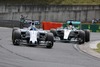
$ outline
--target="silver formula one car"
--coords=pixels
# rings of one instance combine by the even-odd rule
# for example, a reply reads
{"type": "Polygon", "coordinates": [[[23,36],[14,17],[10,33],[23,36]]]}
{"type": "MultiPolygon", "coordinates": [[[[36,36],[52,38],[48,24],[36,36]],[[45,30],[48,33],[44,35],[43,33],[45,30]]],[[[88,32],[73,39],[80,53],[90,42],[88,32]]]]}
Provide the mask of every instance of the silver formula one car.
{"type": "Polygon", "coordinates": [[[42,45],[44,44],[47,48],[52,48],[54,43],[54,38],[53,34],[47,31],[41,29],[37,29],[34,24],[33,22],[27,22],[26,26],[27,25],[29,26],[27,27],[23,27],[22,29],[18,28],[13,28],[12,33],[12,41],[14,45],[19,45],[25,42],[27,43],[25,44],[36,46],[42,44],[40,43],[44,43],[42,45]]]}
{"type": "MultiPolygon", "coordinates": [[[[69,27],[61,28],[56,29],[52,29],[50,30],[54,35],[55,38],[58,37],[61,39],[59,40],[64,40],[71,41],[73,39],[79,43],[79,44],[83,44],[85,42],[89,42],[90,40],[90,31],[89,30],[85,30],[77,29],[73,26],[69,27]]],[[[76,24],[76,23],[80,24],[81,23],[75,21],[75,22],[72,23],[76,24]]]]}

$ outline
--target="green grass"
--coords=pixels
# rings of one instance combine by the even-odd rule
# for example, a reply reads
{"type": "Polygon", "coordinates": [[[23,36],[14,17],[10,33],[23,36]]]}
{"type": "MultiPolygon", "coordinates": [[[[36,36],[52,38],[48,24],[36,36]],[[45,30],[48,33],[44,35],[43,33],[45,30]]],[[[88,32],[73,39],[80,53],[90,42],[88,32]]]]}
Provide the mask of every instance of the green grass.
{"type": "Polygon", "coordinates": [[[41,5],[39,4],[46,5],[44,4],[53,5],[100,5],[100,0],[0,0],[0,3],[3,4],[8,4],[6,3],[15,4],[30,4],[41,5]]]}
{"type": "Polygon", "coordinates": [[[73,5],[99,5],[100,4],[100,0],[63,0],[62,4],[66,4],[73,5]]]}
{"type": "Polygon", "coordinates": [[[100,53],[100,43],[97,44],[97,49],[93,49],[97,52],[100,53]]]}

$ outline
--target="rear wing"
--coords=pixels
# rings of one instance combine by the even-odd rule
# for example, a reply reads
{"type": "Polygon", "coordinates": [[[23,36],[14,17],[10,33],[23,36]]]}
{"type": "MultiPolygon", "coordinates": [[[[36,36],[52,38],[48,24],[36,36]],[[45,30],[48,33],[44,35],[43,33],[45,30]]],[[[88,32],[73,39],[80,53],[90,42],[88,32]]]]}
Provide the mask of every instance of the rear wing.
{"type": "Polygon", "coordinates": [[[73,26],[77,28],[77,29],[81,29],[81,21],[77,20],[68,20],[68,22],[67,20],[63,26],[64,27],[68,26],[70,22],[74,25],[73,26]]]}
{"type": "Polygon", "coordinates": [[[74,25],[80,25],[82,23],[80,21],[76,20],[69,20],[65,23],[69,24],[70,22],[74,25]]]}

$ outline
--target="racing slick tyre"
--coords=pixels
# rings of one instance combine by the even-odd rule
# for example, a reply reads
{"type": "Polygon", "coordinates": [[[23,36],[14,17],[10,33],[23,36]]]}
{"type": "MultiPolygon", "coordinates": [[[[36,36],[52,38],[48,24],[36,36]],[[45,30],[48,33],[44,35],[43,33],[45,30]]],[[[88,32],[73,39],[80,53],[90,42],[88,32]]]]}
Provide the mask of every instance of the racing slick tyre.
{"type": "Polygon", "coordinates": [[[12,31],[19,29],[18,27],[14,27],[12,31]]]}
{"type": "Polygon", "coordinates": [[[60,36],[60,40],[63,40],[63,36],[60,36]]]}
{"type": "Polygon", "coordinates": [[[57,37],[57,34],[56,29],[51,29],[50,32],[53,33],[54,37],[57,37]]]}
{"type": "Polygon", "coordinates": [[[85,32],[85,42],[89,42],[90,40],[90,31],[88,30],[84,30],[85,32]]]}
{"type": "Polygon", "coordinates": [[[14,35],[13,34],[14,31],[18,29],[19,28],[14,27],[12,30],[12,40],[14,35]]]}
{"type": "Polygon", "coordinates": [[[61,40],[65,39],[63,38],[64,36],[64,31],[62,30],[60,31],[58,31],[58,36],[60,37],[60,41],[61,40]]]}
{"type": "Polygon", "coordinates": [[[19,29],[13,29],[12,34],[12,39],[13,45],[20,45],[21,33],[19,29]]]}
{"type": "Polygon", "coordinates": [[[54,43],[54,38],[52,33],[47,33],[46,41],[47,43],[46,47],[48,48],[52,48],[54,43]]]}
{"type": "Polygon", "coordinates": [[[85,32],[81,30],[80,32],[79,30],[78,42],[79,44],[83,44],[85,41],[85,32]]]}
{"type": "Polygon", "coordinates": [[[28,45],[30,42],[30,38],[27,38],[26,40],[28,45]]]}

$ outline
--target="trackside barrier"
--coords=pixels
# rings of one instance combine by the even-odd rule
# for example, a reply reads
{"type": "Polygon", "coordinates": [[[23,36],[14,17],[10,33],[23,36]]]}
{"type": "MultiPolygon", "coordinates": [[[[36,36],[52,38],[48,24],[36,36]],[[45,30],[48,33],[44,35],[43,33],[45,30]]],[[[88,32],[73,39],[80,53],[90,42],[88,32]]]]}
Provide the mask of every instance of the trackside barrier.
{"type": "Polygon", "coordinates": [[[100,32],[100,24],[82,24],[81,27],[81,29],[88,29],[92,32],[100,32]]]}
{"type": "Polygon", "coordinates": [[[52,22],[52,24],[51,28],[58,29],[56,28],[62,27],[62,23],[54,22],[52,22]]]}
{"type": "Polygon", "coordinates": [[[56,29],[62,26],[62,23],[56,22],[50,22],[44,21],[43,20],[42,25],[43,30],[49,30],[53,28],[54,29],[56,29]]]}
{"type": "Polygon", "coordinates": [[[91,27],[90,28],[91,32],[100,32],[100,25],[94,24],[89,26],[91,27]]]}
{"type": "Polygon", "coordinates": [[[44,22],[46,21],[42,22],[42,28],[45,30],[50,30],[51,26],[51,23],[49,22],[44,22]]]}
{"type": "Polygon", "coordinates": [[[90,29],[90,25],[86,24],[82,24],[81,27],[81,29],[90,29]]]}
{"type": "MultiPolygon", "coordinates": [[[[63,24],[58,22],[50,22],[45,21],[41,22],[42,24],[42,28],[45,30],[50,30],[51,28],[55,28],[55,29],[62,26],[65,27],[67,26],[67,24],[63,24]]],[[[1,20],[0,23],[0,27],[19,27],[20,26],[20,22],[19,21],[5,20],[1,20]]],[[[100,32],[100,24],[81,24],[81,29],[88,29],[92,32],[100,32]]],[[[78,25],[76,25],[74,26],[80,28],[80,26],[78,25]]]]}
{"type": "MultiPolygon", "coordinates": [[[[84,29],[88,29],[92,32],[100,32],[100,24],[81,24],[81,29],[84,30],[84,29]]],[[[63,24],[63,28],[67,27],[67,24],[63,24]]],[[[80,27],[79,25],[73,25],[79,29],[80,27]]]]}
{"type": "Polygon", "coordinates": [[[15,20],[0,20],[0,27],[10,27],[11,28],[16,27],[20,27],[20,22],[15,20]]]}

